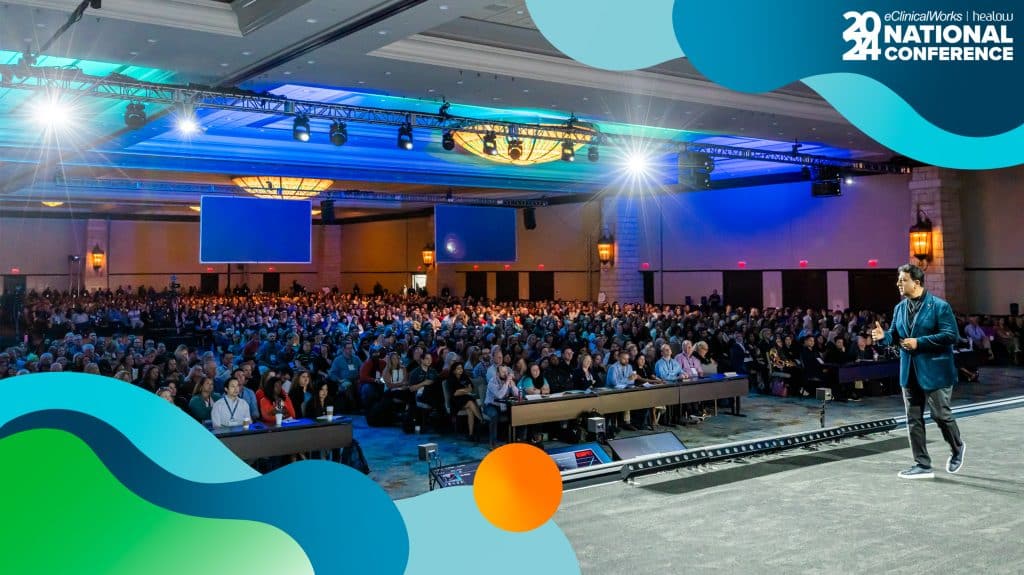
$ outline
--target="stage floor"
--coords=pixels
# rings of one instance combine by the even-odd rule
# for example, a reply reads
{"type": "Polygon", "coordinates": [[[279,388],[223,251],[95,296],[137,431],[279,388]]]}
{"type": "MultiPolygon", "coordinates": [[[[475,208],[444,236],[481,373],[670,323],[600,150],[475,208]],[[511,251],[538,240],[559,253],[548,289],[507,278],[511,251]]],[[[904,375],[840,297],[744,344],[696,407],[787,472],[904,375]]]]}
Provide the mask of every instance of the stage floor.
{"type": "Polygon", "coordinates": [[[934,424],[926,429],[936,477],[932,480],[901,480],[895,474],[912,464],[905,427],[890,433],[852,439],[816,451],[800,450],[753,459],[748,463],[732,462],[638,478],[634,485],[619,483],[566,492],[555,520],[573,542],[584,574],[721,573],[1024,573],[1024,447],[1023,408],[960,418],[961,432],[968,449],[963,470],[954,476],[943,471],[949,451],[934,424]]]}

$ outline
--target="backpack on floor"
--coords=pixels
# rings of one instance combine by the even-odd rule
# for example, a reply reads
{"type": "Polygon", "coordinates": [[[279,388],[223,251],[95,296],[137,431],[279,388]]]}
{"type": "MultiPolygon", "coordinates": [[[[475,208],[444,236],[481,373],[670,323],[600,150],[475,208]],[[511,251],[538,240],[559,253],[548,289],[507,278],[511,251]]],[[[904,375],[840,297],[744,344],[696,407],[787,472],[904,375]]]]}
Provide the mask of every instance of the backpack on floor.
{"type": "Polygon", "coordinates": [[[343,449],[341,457],[341,462],[365,474],[370,474],[370,469],[366,461],[360,445],[357,440],[353,439],[350,445],[343,449]]]}
{"type": "Polygon", "coordinates": [[[771,394],[775,396],[782,397],[787,397],[787,389],[785,385],[785,380],[780,378],[776,378],[772,380],[771,387],[771,394]]]}

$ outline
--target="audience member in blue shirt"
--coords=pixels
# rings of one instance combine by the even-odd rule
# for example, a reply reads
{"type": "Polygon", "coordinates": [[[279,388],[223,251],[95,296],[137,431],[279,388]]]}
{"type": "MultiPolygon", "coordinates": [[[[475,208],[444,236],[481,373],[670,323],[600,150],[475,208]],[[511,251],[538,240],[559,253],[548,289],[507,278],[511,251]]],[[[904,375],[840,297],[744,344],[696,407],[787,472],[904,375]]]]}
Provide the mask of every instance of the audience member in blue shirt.
{"type": "Polygon", "coordinates": [[[623,349],[619,354],[617,363],[609,367],[606,382],[606,387],[621,389],[631,386],[637,377],[632,366],[629,362],[629,353],[623,349]]]}
{"type": "Polygon", "coordinates": [[[666,382],[676,382],[682,379],[683,376],[681,364],[672,357],[672,350],[669,344],[663,344],[661,348],[661,358],[655,363],[655,373],[658,378],[666,382]]]}

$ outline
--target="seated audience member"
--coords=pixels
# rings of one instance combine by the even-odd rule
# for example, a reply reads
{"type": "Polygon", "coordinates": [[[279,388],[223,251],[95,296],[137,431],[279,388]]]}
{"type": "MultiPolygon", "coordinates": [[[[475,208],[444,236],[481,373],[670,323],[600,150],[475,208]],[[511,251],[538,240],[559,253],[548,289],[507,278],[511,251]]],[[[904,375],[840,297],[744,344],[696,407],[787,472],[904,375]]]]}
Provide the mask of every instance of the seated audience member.
{"type": "Polygon", "coordinates": [[[483,421],[482,413],[476,397],[472,381],[466,373],[464,365],[460,363],[455,363],[450,370],[447,379],[448,390],[451,395],[449,399],[452,415],[457,414],[464,408],[467,414],[468,438],[475,441],[475,429],[476,421],[483,421]]]}
{"type": "Polygon", "coordinates": [[[174,394],[171,388],[166,386],[158,389],[156,393],[158,396],[165,400],[169,403],[174,404],[174,394]]]}
{"type": "Polygon", "coordinates": [[[410,393],[407,397],[407,407],[412,415],[415,422],[421,424],[419,411],[416,405],[417,401],[426,404],[435,412],[442,412],[444,398],[439,374],[432,368],[433,358],[429,353],[420,358],[420,366],[412,370],[409,375],[409,384],[408,388],[410,393]]]}
{"type": "Polygon", "coordinates": [[[276,414],[281,413],[284,419],[295,419],[295,413],[293,405],[290,399],[283,391],[279,378],[273,377],[262,382],[262,397],[259,401],[260,415],[262,421],[268,425],[276,425],[276,414]]]}
{"type": "Polygon", "coordinates": [[[213,381],[209,378],[204,378],[197,391],[192,397],[189,403],[189,411],[193,417],[202,423],[210,420],[211,418],[213,404],[221,397],[213,392],[213,381]]]}
{"type": "MultiPolygon", "coordinates": [[[[295,382],[291,384],[287,394],[298,413],[305,413],[304,407],[307,402],[311,400],[314,395],[313,390],[314,387],[312,383],[309,371],[301,371],[295,379],[295,382]]],[[[282,381],[282,390],[286,387],[282,381]]]]}
{"type": "Polygon", "coordinates": [[[696,379],[704,376],[704,371],[701,363],[698,358],[694,356],[694,347],[691,341],[684,340],[682,346],[682,351],[676,358],[681,368],[682,379],[696,379]]]}
{"type": "Polygon", "coordinates": [[[547,395],[551,393],[551,389],[546,379],[541,373],[541,369],[539,363],[530,363],[526,374],[521,378],[517,384],[521,394],[530,395],[547,395]]]}
{"type": "Polygon", "coordinates": [[[854,359],[857,361],[874,361],[878,359],[878,351],[871,345],[868,337],[864,335],[859,335],[857,339],[857,346],[854,352],[854,359]]]}
{"type": "Polygon", "coordinates": [[[572,373],[572,385],[574,390],[589,390],[593,388],[597,385],[597,381],[592,372],[593,357],[589,354],[582,354],[579,359],[579,366],[572,373]]]}
{"type": "Polygon", "coordinates": [[[408,384],[408,372],[402,364],[400,355],[393,351],[388,353],[382,375],[386,389],[386,393],[388,393],[405,388],[408,384]]]}
{"type": "MultiPolygon", "coordinates": [[[[333,398],[330,397],[330,384],[325,380],[312,386],[313,391],[312,396],[305,404],[304,409],[304,417],[315,421],[319,418],[327,415],[327,407],[333,405],[333,398]]],[[[334,449],[332,450],[315,451],[310,454],[312,459],[326,459],[337,462],[341,462],[341,449],[334,449]]]]}
{"type": "Polygon", "coordinates": [[[497,447],[497,431],[500,417],[504,406],[503,402],[508,398],[520,398],[519,391],[510,368],[503,365],[495,369],[495,376],[488,384],[484,405],[484,412],[487,416],[489,421],[489,443],[492,448],[497,447]]]}
{"type": "Polygon", "coordinates": [[[251,418],[248,405],[238,396],[242,387],[236,378],[231,377],[226,380],[224,387],[225,395],[215,402],[211,411],[211,417],[214,428],[232,427],[243,425],[244,421],[251,418]]]}

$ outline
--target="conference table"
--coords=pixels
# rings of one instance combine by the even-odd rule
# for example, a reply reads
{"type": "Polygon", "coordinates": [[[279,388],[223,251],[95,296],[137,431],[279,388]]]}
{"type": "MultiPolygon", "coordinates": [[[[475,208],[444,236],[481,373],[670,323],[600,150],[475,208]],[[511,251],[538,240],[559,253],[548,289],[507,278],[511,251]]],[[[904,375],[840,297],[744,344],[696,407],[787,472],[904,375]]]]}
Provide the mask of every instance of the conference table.
{"type": "Polygon", "coordinates": [[[884,379],[895,378],[899,376],[900,359],[886,359],[888,360],[860,361],[837,365],[828,364],[836,370],[838,383],[847,383],[862,380],[884,379]]]}
{"type": "Polygon", "coordinates": [[[314,451],[340,449],[347,447],[352,444],[352,419],[340,416],[334,416],[333,421],[302,419],[284,422],[281,427],[254,422],[247,431],[240,426],[214,429],[213,433],[242,460],[251,460],[314,451]]]}
{"type": "MultiPolygon", "coordinates": [[[[747,394],[749,384],[746,375],[716,375],[674,383],[650,384],[619,389],[601,388],[586,392],[572,392],[509,403],[510,423],[513,429],[520,426],[576,419],[580,414],[594,410],[602,414],[618,413],[632,410],[741,397],[747,394]]],[[[739,401],[735,401],[731,412],[739,416],[739,401]]]]}

